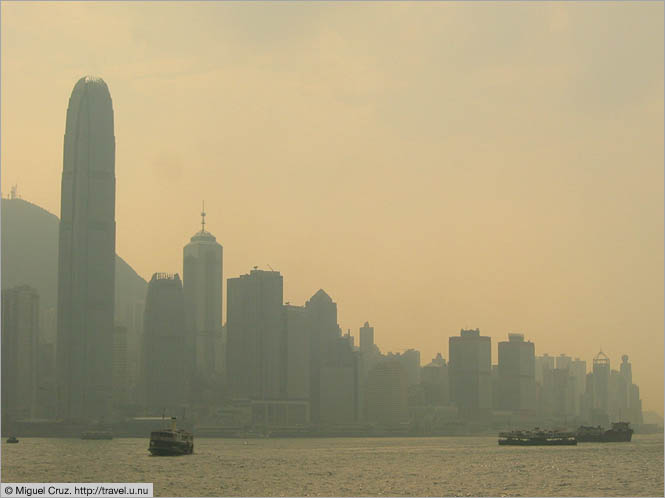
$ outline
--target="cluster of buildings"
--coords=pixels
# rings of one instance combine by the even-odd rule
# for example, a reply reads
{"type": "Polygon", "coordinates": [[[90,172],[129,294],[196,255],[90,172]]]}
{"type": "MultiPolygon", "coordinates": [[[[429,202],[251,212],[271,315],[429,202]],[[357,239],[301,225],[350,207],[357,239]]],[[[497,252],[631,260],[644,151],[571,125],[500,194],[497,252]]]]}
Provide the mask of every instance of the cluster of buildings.
{"type": "Polygon", "coordinates": [[[449,362],[439,355],[423,367],[418,350],[383,354],[376,345],[374,328],[366,322],[358,331],[359,343],[339,326],[336,302],[322,289],[301,306],[284,302],[283,276],[277,271],[253,268],[247,274],[227,279],[225,324],[222,317],[223,287],[223,248],[206,228],[204,210],[200,229],[183,249],[183,273],[155,273],[150,280],[145,298],[119,313],[114,309],[115,219],[115,145],[111,99],[104,81],[86,76],[76,84],[69,102],[64,145],[59,250],[57,313],[41,314],[41,327],[52,327],[54,334],[40,334],[39,295],[26,285],[2,291],[2,424],[45,417],[77,424],[132,417],[188,414],[198,424],[217,427],[298,427],[337,428],[380,427],[389,431],[445,432],[465,423],[489,424],[531,420],[604,424],[621,419],[641,424],[641,403],[626,355],[617,371],[610,368],[610,360],[600,352],[588,372],[586,362],[563,355],[535,357],[535,345],[516,333],[498,344],[498,363],[492,364],[491,339],[474,330],[462,330],[459,336],[449,337],[449,362]]]}

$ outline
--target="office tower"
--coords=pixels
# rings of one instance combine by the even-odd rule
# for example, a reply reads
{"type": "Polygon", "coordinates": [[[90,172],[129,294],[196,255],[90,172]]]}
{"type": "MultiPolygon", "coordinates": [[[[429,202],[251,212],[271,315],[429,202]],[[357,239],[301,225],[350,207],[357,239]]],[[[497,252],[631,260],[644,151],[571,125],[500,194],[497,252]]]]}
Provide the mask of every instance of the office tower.
{"type": "Polygon", "coordinates": [[[279,272],[254,269],[249,274],[227,279],[227,375],[232,394],[236,397],[258,400],[286,399],[286,333],[283,315],[283,278],[279,272]]]}
{"type": "Polygon", "coordinates": [[[557,357],[556,358],[556,368],[561,370],[565,370],[569,369],[572,362],[572,358],[562,353],[557,357]]]}
{"type": "Polygon", "coordinates": [[[586,380],[586,361],[575,358],[571,363],[570,370],[570,374],[574,379],[574,415],[582,415],[582,400],[585,392],[586,380]]]}
{"type": "Polygon", "coordinates": [[[188,331],[191,367],[198,382],[214,378],[216,369],[215,352],[215,337],[221,334],[222,320],[222,288],[223,266],[223,249],[212,234],[205,230],[205,211],[202,211],[201,230],[197,232],[183,249],[183,285],[185,304],[186,322],[188,331]]]}
{"type": "Polygon", "coordinates": [[[627,384],[626,379],[618,370],[611,370],[609,379],[608,394],[609,399],[608,414],[611,422],[626,421],[629,416],[629,384],[627,384]]]}
{"type": "Polygon", "coordinates": [[[128,328],[120,325],[115,325],[114,329],[113,342],[112,384],[113,404],[116,409],[122,409],[129,403],[129,382],[128,359],[128,328]]]}
{"type": "Polygon", "coordinates": [[[14,422],[21,419],[29,419],[34,417],[37,403],[38,356],[39,318],[39,296],[36,290],[28,286],[19,286],[2,290],[1,366],[2,418],[3,432],[14,422]]]}
{"type": "Polygon", "coordinates": [[[628,385],[632,385],[632,366],[628,359],[629,359],[628,355],[623,354],[621,358],[622,358],[622,362],[620,366],[620,372],[623,377],[628,385]]]}
{"type": "Polygon", "coordinates": [[[449,391],[448,366],[439,352],[432,362],[421,369],[421,381],[424,389],[425,405],[441,406],[449,404],[449,391]]]}
{"type": "Polygon", "coordinates": [[[397,356],[407,375],[408,386],[414,386],[420,384],[420,352],[414,349],[410,349],[397,356]]]}
{"type": "Polygon", "coordinates": [[[541,415],[549,416],[553,416],[562,420],[567,417],[573,415],[574,407],[574,379],[570,374],[568,369],[553,368],[555,369],[545,369],[544,374],[543,383],[541,391],[542,395],[542,410],[541,415]]]}
{"type": "Polygon", "coordinates": [[[633,383],[632,372],[632,366],[627,355],[622,355],[622,362],[620,366],[620,373],[625,382],[627,391],[627,413],[625,417],[626,420],[634,424],[642,424],[642,405],[639,394],[639,387],[633,383]]]}
{"type": "Polygon", "coordinates": [[[324,364],[335,357],[334,349],[337,341],[342,338],[337,321],[337,306],[326,292],[320,289],[306,302],[305,306],[310,334],[310,397],[312,422],[316,423],[320,422],[321,400],[321,371],[324,364]]]}
{"type": "Polygon", "coordinates": [[[535,362],[535,345],[530,341],[524,341],[524,334],[509,334],[509,340],[498,343],[498,351],[499,398],[496,404],[501,410],[526,411],[535,411],[536,405],[535,362]]]}
{"type": "Polygon", "coordinates": [[[543,355],[535,358],[535,377],[536,383],[542,385],[543,381],[543,374],[546,370],[550,370],[555,368],[555,361],[554,357],[551,357],[546,353],[543,355]]]}
{"type": "Polygon", "coordinates": [[[601,351],[594,357],[593,362],[594,396],[594,404],[593,408],[604,415],[608,415],[609,401],[609,389],[610,367],[610,359],[601,351]]]}
{"type": "Polygon", "coordinates": [[[466,330],[462,329],[459,336],[449,337],[449,377],[451,401],[455,403],[461,416],[468,417],[481,417],[489,415],[492,405],[491,392],[492,388],[491,379],[491,337],[480,336],[479,330],[466,330]]]}
{"type": "Polygon", "coordinates": [[[140,401],[148,415],[160,415],[165,411],[172,416],[179,416],[188,398],[186,388],[188,384],[187,371],[187,359],[185,353],[186,337],[183,290],[179,274],[154,273],[149,283],[145,303],[141,368],[142,372],[142,397],[140,401]]]}
{"type": "Polygon", "coordinates": [[[366,418],[368,423],[386,427],[397,426],[408,421],[408,399],[407,386],[408,382],[407,375],[400,361],[394,358],[381,361],[370,370],[367,381],[366,404],[366,418]]]}
{"type": "Polygon", "coordinates": [[[111,397],[112,352],[114,317],[115,265],[115,144],[112,101],[106,83],[101,79],[88,76],[80,79],[76,84],[70,97],[65,128],[59,235],[57,343],[58,395],[59,417],[68,420],[81,419],[86,420],[103,418],[108,413],[111,397]]]}
{"type": "Polygon", "coordinates": [[[284,315],[286,323],[287,345],[286,363],[287,367],[287,378],[286,382],[287,398],[291,400],[309,400],[310,392],[310,338],[305,307],[286,304],[284,308],[284,315]]]}
{"type": "Polygon", "coordinates": [[[374,352],[374,328],[369,326],[369,322],[365,322],[364,326],[359,329],[359,346],[361,353],[366,354],[370,354],[374,352]]]}

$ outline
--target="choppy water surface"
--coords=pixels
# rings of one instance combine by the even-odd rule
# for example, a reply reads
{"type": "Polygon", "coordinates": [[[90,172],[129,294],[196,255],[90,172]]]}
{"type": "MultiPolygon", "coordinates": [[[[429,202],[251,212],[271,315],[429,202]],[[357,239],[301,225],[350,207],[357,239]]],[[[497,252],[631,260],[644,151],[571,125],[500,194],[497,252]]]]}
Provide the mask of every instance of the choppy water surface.
{"type": "Polygon", "coordinates": [[[153,482],[155,496],[403,496],[664,496],[663,435],[635,435],[632,443],[587,443],[572,447],[499,447],[495,438],[484,437],[410,438],[234,439],[195,439],[195,455],[176,457],[150,457],[147,451],[148,439],[118,439],[107,441],[43,438],[21,438],[20,443],[13,445],[2,442],[2,480],[6,482],[153,482]]]}

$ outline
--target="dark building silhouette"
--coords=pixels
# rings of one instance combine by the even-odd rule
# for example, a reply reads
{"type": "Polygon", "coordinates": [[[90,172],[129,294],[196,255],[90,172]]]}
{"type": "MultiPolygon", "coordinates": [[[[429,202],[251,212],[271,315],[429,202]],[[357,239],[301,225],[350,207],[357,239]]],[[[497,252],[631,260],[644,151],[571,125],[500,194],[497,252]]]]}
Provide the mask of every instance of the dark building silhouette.
{"type": "Polygon", "coordinates": [[[14,421],[34,418],[37,407],[38,356],[39,332],[39,296],[36,290],[28,286],[18,286],[2,291],[1,365],[2,383],[2,431],[6,431],[14,421]]]}
{"type": "Polygon", "coordinates": [[[593,393],[594,401],[593,406],[594,410],[601,413],[605,416],[608,416],[609,404],[609,390],[610,368],[610,359],[601,351],[593,358],[593,393]]]}
{"type": "Polygon", "coordinates": [[[194,235],[183,251],[183,283],[185,303],[186,321],[190,343],[189,351],[192,373],[198,382],[209,381],[214,378],[216,372],[221,371],[222,366],[216,364],[216,336],[221,335],[222,321],[223,248],[212,234],[205,230],[205,211],[202,211],[201,230],[194,235]]]}
{"type": "Polygon", "coordinates": [[[255,268],[249,273],[236,278],[228,278],[227,283],[227,376],[232,393],[235,397],[257,400],[284,400],[287,393],[286,387],[287,369],[286,360],[287,344],[283,310],[283,278],[279,272],[259,270],[255,268]]]}
{"type": "Polygon", "coordinates": [[[186,390],[188,382],[187,375],[186,338],[183,291],[181,281],[178,274],[155,273],[150,280],[145,303],[142,354],[142,397],[140,401],[148,415],[161,415],[164,411],[178,417],[188,398],[186,390]]]}
{"type": "Polygon", "coordinates": [[[59,235],[57,343],[58,393],[58,415],[65,419],[99,419],[109,412],[111,398],[115,279],[115,144],[112,102],[107,85],[103,80],[87,76],[80,79],[76,84],[70,97],[65,128],[59,235]]]}
{"type": "Polygon", "coordinates": [[[369,322],[365,322],[365,324],[359,330],[359,348],[362,354],[370,354],[374,352],[374,328],[369,326],[369,322]]]}
{"type": "Polygon", "coordinates": [[[491,352],[491,337],[480,336],[479,330],[466,330],[462,329],[459,336],[449,337],[449,376],[451,401],[457,406],[459,412],[462,417],[483,417],[488,416],[492,407],[491,352]]]}
{"type": "Polygon", "coordinates": [[[498,343],[498,370],[499,382],[497,406],[502,410],[523,411],[535,412],[536,406],[535,361],[535,346],[531,341],[524,341],[524,334],[509,334],[509,340],[498,343]]]}

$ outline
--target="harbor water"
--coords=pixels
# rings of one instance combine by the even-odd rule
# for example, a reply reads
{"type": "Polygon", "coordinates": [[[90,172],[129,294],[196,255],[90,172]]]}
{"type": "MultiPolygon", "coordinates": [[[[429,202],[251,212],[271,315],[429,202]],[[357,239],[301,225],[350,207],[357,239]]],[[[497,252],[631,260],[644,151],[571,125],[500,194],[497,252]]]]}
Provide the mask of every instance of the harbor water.
{"type": "Polygon", "coordinates": [[[119,438],[111,440],[90,440],[47,438],[20,438],[20,444],[2,444],[2,482],[153,482],[155,496],[664,496],[663,434],[651,435],[635,435],[630,443],[581,443],[576,446],[546,447],[514,447],[498,446],[496,437],[237,439],[195,438],[194,454],[180,457],[152,457],[148,451],[148,438],[119,438]]]}

